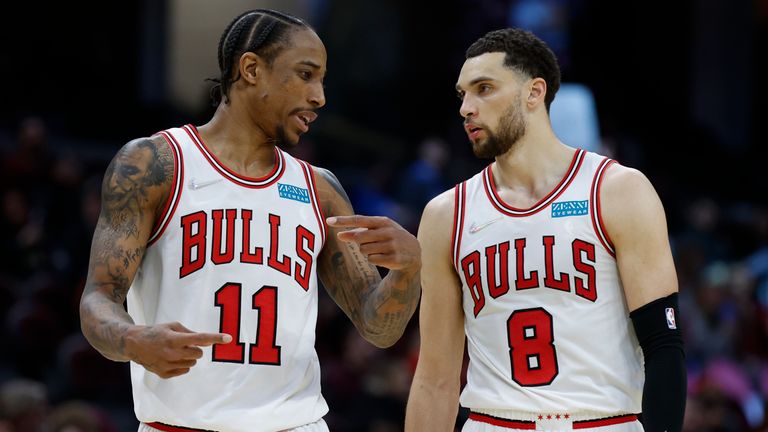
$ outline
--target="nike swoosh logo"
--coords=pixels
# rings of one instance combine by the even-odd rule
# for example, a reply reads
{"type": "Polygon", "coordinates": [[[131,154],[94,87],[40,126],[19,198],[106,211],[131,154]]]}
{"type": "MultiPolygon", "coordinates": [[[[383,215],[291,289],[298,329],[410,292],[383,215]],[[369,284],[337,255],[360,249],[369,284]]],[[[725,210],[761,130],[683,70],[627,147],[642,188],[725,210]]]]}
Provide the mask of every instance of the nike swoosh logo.
{"type": "Polygon", "coordinates": [[[191,189],[194,190],[200,189],[205,187],[219,182],[223,180],[224,179],[216,179],[208,181],[199,182],[194,179],[194,178],[190,180],[188,184],[191,189]]]}
{"type": "Polygon", "coordinates": [[[477,226],[475,222],[473,222],[469,229],[470,234],[471,233],[476,233],[488,226],[502,219],[502,217],[498,217],[498,218],[493,219],[478,225],[477,226]]]}

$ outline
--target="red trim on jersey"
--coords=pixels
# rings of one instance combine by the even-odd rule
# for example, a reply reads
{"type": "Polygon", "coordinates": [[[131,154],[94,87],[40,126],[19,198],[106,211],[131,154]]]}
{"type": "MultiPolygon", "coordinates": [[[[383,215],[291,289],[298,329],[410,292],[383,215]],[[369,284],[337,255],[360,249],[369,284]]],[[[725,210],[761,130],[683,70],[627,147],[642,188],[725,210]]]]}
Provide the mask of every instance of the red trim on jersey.
{"type": "Polygon", "coordinates": [[[453,224],[452,240],[453,252],[454,266],[458,274],[461,274],[461,269],[459,264],[460,258],[460,248],[464,223],[466,194],[466,182],[462,182],[455,187],[454,219],[453,224]]]}
{"type": "Polygon", "coordinates": [[[574,153],[572,160],[567,172],[558,184],[544,197],[532,206],[526,209],[515,208],[504,202],[497,192],[492,170],[492,164],[487,167],[483,173],[483,183],[486,194],[492,205],[500,212],[508,216],[517,217],[523,217],[532,215],[547,207],[550,203],[559,197],[567,188],[576,176],[585,158],[586,151],[582,149],[577,149],[574,153]]]}
{"type": "MultiPolygon", "coordinates": [[[[514,429],[531,430],[536,430],[536,423],[532,421],[514,420],[506,419],[474,412],[470,412],[469,419],[489,424],[496,426],[514,429]]],[[[638,421],[638,416],[635,414],[624,415],[599,419],[575,421],[571,424],[573,429],[584,429],[595,428],[638,421]]],[[[543,416],[539,414],[539,419],[543,421],[543,416]]],[[[571,416],[566,414],[564,419],[567,419],[571,416]]],[[[547,419],[551,419],[552,415],[547,415],[547,419]]],[[[557,418],[561,418],[558,414],[557,418]]]]}
{"type": "Polygon", "coordinates": [[[458,221],[459,207],[459,185],[454,186],[454,207],[452,229],[452,235],[451,239],[453,262],[458,271],[457,260],[456,244],[457,232],[458,221]]]}
{"type": "Polygon", "coordinates": [[[195,126],[186,124],[183,128],[213,168],[217,171],[224,177],[234,183],[244,187],[253,188],[264,188],[272,185],[281,177],[285,170],[286,163],[282,152],[279,148],[275,147],[275,163],[273,168],[266,176],[259,178],[248,177],[241,175],[230,169],[225,165],[211,152],[210,152],[200,136],[195,126]]]}
{"type": "Polygon", "coordinates": [[[634,414],[629,414],[631,415],[626,415],[606,418],[594,420],[574,421],[573,424],[573,429],[584,429],[600,427],[618,424],[633,422],[638,420],[638,416],[634,414]]]}
{"type": "Polygon", "coordinates": [[[470,412],[469,419],[484,423],[490,424],[496,426],[514,429],[529,430],[536,430],[536,423],[532,421],[509,420],[475,412],[470,412]]]}
{"type": "Polygon", "coordinates": [[[590,214],[594,230],[598,238],[603,246],[610,255],[615,258],[615,248],[604,226],[600,206],[600,199],[599,192],[605,172],[611,164],[615,163],[615,161],[607,158],[605,158],[598,167],[595,173],[590,191],[590,196],[592,203],[590,207],[590,214]]]}
{"type": "Polygon", "coordinates": [[[320,228],[321,236],[321,242],[320,249],[322,249],[325,243],[326,238],[327,226],[325,222],[325,217],[320,204],[315,181],[314,173],[311,166],[306,162],[299,159],[295,159],[300,163],[309,189],[312,195],[312,206],[320,228]]]}
{"type": "Polygon", "coordinates": [[[158,422],[153,422],[151,423],[144,423],[147,425],[155,429],[166,432],[215,432],[210,430],[204,429],[199,429],[182,427],[176,426],[168,425],[158,422]]]}
{"type": "Polygon", "coordinates": [[[161,131],[160,133],[165,139],[171,150],[173,157],[174,165],[173,176],[174,180],[166,203],[161,214],[152,230],[148,239],[147,246],[148,247],[155,243],[163,234],[174,214],[180,201],[183,187],[184,175],[184,167],[181,147],[169,131],[161,131]]]}

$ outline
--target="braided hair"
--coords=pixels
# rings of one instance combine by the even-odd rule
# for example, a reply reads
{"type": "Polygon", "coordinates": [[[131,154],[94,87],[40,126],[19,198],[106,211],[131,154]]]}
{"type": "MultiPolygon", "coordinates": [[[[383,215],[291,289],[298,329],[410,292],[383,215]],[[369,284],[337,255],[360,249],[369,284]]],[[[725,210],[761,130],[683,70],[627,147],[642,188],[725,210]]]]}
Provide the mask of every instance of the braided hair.
{"type": "Polygon", "coordinates": [[[218,46],[218,63],[220,71],[220,78],[207,80],[216,83],[211,90],[211,97],[215,107],[222,101],[227,104],[230,86],[240,78],[238,66],[240,57],[247,52],[252,52],[260,56],[270,67],[279,53],[288,46],[288,36],[295,30],[301,28],[311,28],[307,23],[299,18],[270,9],[255,9],[244,13],[235,18],[226,28],[222,34],[218,46]]]}
{"type": "Polygon", "coordinates": [[[539,77],[546,81],[547,87],[545,98],[545,105],[548,112],[551,104],[560,86],[560,70],[555,55],[545,43],[531,32],[522,29],[508,28],[489,32],[472,44],[467,50],[465,55],[466,59],[476,57],[485,53],[496,52],[505,52],[504,65],[532,78],[539,77]]]}

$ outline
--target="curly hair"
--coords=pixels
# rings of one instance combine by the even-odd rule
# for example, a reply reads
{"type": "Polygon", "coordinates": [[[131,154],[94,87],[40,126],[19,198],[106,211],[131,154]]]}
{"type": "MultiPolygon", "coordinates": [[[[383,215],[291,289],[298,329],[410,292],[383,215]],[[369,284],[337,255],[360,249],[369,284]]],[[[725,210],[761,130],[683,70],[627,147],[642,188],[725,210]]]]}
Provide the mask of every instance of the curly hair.
{"type": "Polygon", "coordinates": [[[547,112],[560,86],[561,75],[556,57],[546,43],[529,31],[515,28],[508,28],[489,32],[470,45],[465,54],[466,59],[476,57],[485,53],[496,52],[505,52],[504,65],[532,78],[539,77],[545,80],[547,87],[545,98],[545,104],[547,112]]]}
{"type": "Polygon", "coordinates": [[[306,22],[297,17],[273,10],[267,9],[256,9],[243,13],[231,21],[222,34],[218,46],[218,63],[220,71],[220,78],[208,80],[216,83],[211,90],[211,95],[214,106],[221,102],[228,103],[228,96],[231,85],[239,79],[238,61],[245,52],[252,52],[260,56],[270,66],[279,53],[288,46],[289,37],[292,32],[301,28],[311,28],[306,22]]]}

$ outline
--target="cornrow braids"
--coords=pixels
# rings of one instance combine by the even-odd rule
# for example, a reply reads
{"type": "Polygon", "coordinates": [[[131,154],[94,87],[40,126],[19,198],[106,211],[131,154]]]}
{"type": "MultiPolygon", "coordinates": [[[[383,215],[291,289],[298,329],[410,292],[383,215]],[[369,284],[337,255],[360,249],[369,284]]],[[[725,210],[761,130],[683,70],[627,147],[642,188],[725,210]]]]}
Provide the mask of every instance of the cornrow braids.
{"type": "Polygon", "coordinates": [[[504,65],[532,78],[540,77],[546,81],[547,87],[545,98],[545,105],[548,112],[556,94],[559,89],[561,76],[556,57],[546,43],[530,32],[522,29],[512,28],[490,31],[472,44],[466,51],[466,60],[490,52],[505,52],[504,65]]]}
{"type": "Polygon", "coordinates": [[[230,86],[240,78],[238,67],[240,57],[247,52],[252,52],[262,57],[269,66],[281,51],[287,47],[288,37],[295,30],[301,28],[311,28],[307,23],[299,18],[278,11],[267,9],[256,9],[242,13],[231,21],[222,34],[219,42],[217,55],[220,72],[220,77],[206,80],[216,83],[211,89],[211,96],[214,107],[222,101],[227,104],[230,86]]]}

